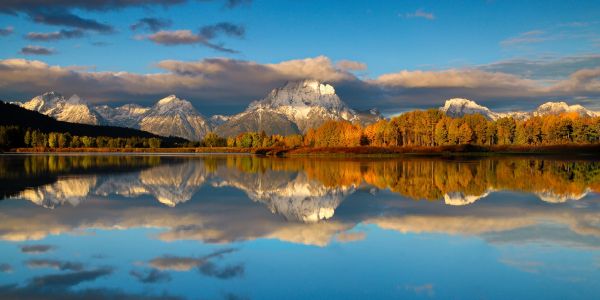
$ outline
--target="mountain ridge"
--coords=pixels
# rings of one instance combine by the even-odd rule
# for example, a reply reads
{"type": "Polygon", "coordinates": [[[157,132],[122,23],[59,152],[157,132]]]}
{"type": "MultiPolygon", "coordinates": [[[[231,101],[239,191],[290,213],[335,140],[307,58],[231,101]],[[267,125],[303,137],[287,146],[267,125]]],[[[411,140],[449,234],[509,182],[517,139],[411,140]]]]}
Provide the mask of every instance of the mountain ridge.
{"type": "MultiPolygon", "coordinates": [[[[164,136],[175,136],[193,140],[201,140],[208,132],[215,132],[221,136],[235,136],[241,133],[251,131],[285,135],[306,133],[309,128],[315,128],[329,120],[342,120],[359,123],[364,125],[376,122],[385,117],[376,109],[361,111],[352,109],[340,99],[332,85],[316,80],[307,79],[298,81],[291,81],[280,87],[272,90],[263,98],[251,102],[244,111],[231,115],[214,115],[208,118],[199,112],[190,101],[171,95],[160,99],[151,106],[143,106],[136,104],[127,104],[116,107],[105,105],[93,106],[76,95],[67,98],[56,92],[47,92],[19,105],[52,117],[61,121],[95,125],[107,125],[138,129],[164,136]]],[[[536,116],[566,113],[577,113],[583,116],[600,116],[600,112],[592,111],[578,104],[570,105],[563,101],[543,103],[532,111],[520,111],[498,112],[465,98],[453,98],[445,101],[439,110],[451,117],[459,117],[470,114],[480,114],[490,120],[496,120],[506,116],[521,120],[536,116]]]]}

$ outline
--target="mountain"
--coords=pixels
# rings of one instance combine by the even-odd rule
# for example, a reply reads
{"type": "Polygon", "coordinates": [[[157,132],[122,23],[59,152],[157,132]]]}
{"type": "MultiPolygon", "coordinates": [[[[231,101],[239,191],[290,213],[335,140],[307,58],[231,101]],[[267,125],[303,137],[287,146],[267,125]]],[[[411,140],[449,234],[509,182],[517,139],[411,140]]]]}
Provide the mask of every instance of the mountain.
{"type": "Polygon", "coordinates": [[[59,93],[53,92],[49,92],[42,95],[34,97],[29,101],[22,104],[22,107],[50,116],[60,121],[94,125],[105,125],[106,121],[92,108],[79,97],[74,95],[67,99],[59,93]]]}
{"type": "Polygon", "coordinates": [[[157,134],[167,136],[176,136],[186,138],[190,140],[201,140],[205,134],[212,131],[205,117],[198,112],[189,101],[184,100],[177,98],[174,94],[160,100],[151,108],[145,113],[139,122],[140,129],[157,134]]]}
{"type": "Polygon", "coordinates": [[[557,115],[563,113],[577,113],[582,116],[586,116],[593,117],[600,116],[600,112],[596,112],[589,110],[584,107],[580,105],[569,105],[564,102],[548,102],[541,105],[535,110],[533,112],[533,116],[553,115],[557,115]]]}
{"type": "Polygon", "coordinates": [[[352,122],[358,122],[362,121],[358,113],[350,108],[338,97],[333,86],[314,80],[302,80],[304,81],[288,82],[285,86],[273,90],[263,99],[252,102],[244,112],[230,117],[226,122],[216,128],[216,132],[224,136],[233,136],[245,131],[264,131],[268,134],[281,134],[304,133],[310,128],[315,128],[329,120],[346,120],[352,122]]]}
{"type": "Polygon", "coordinates": [[[443,107],[440,107],[440,111],[451,117],[461,117],[465,115],[474,114],[480,114],[489,119],[494,120],[498,119],[498,115],[490,110],[489,108],[480,105],[473,101],[467,99],[459,98],[455,98],[446,100],[443,107]]]}
{"type": "Polygon", "coordinates": [[[445,101],[444,105],[438,109],[451,117],[460,117],[471,114],[480,114],[490,120],[496,120],[503,117],[512,117],[516,119],[526,119],[533,116],[556,115],[564,113],[577,113],[583,116],[587,116],[591,117],[600,116],[600,112],[591,111],[580,105],[569,105],[564,102],[547,102],[539,106],[532,112],[515,111],[509,112],[495,112],[484,106],[482,106],[471,100],[460,98],[454,98],[445,101]]]}
{"type": "Polygon", "coordinates": [[[101,125],[96,125],[82,124],[60,121],[38,112],[29,110],[17,105],[5,103],[0,101],[0,125],[15,125],[24,128],[37,129],[43,132],[68,132],[74,135],[95,137],[99,136],[114,137],[128,137],[161,138],[165,145],[184,142],[182,138],[165,138],[152,133],[136,129],[101,125]]]}
{"type": "Polygon", "coordinates": [[[184,138],[191,140],[200,140],[211,128],[209,122],[197,111],[189,101],[177,98],[174,94],[160,100],[153,107],[145,107],[135,104],[128,104],[114,108],[107,105],[91,106],[75,94],[68,99],[56,92],[48,92],[21,104],[21,107],[55,118],[56,120],[74,123],[97,125],[106,125],[139,129],[163,136],[172,136],[184,138]]]}
{"type": "Polygon", "coordinates": [[[110,120],[110,123],[116,126],[135,128],[139,127],[139,122],[149,110],[150,108],[145,107],[135,104],[128,104],[114,108],[107,105],[97,106],[93,108],[106,120],[110,120]]]}

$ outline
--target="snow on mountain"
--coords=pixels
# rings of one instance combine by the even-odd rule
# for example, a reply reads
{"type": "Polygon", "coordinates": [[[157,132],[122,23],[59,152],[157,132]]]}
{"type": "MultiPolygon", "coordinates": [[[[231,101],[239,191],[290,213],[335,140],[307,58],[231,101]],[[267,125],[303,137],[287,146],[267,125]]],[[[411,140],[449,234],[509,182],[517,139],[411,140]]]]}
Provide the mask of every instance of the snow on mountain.
{"type": "Polygon", "coordinates": [[[473,101],[467,99],[461,98],[454,98],[452,99],[446,100],[443,107],[440,107],[440,111],[451,117],[461,117],[465,115],[474,114],[480,114],[487,118],[491,120],[495,120],[499,118],[498,114],[494,113],[488,108],[480,105],[473,101]]]}
{"type": "Polygon", "coordinates": [[[152,133],[165,136],[176,136],[185,138],[191,140],[198,140],[211,130],[210,126],[205,117],[198,112],[189,101],[177,98],[174,94],[160,100],[151,108],[145,113],[139,122],[139,128],[152,133]]]}
{"type": "Polygon", "coordinates": [[[253,173],[231,172],[231,170],[218,170],[212,184],[216,187],[223,187],[227,186],[236,188],[245,192],[250,199],[264,205],[274,214],[279,214],[289,221],[308,223],[313,223],[332,218],[336,209],[346,197],[356,191],[356,187],[352,185],[332,187],[327,186],[320,182],[309,178],[304,172],[295,174],[272,171],[253,173]]]}
{"type": "Polygon", "coordinates": [[[496,120],[503,117],[511,117],[523,120],[533,116],[556,115],[563,113],[569,113],[574,112],[579,114],[582,116],[590,116],[588,117],[600,116],[600,112],[591,111],[580,105],[569,105],[564,102],[547,102],[539,106],[532,112],[515,111],[509,112],[495,112],[484,106],[482,106],[471,100],[460,98],[454,98],[445,101],[444,106],[438,108],[447,115],[451,117],[460,117],[471,114],[480,114],[490,120],[496,120]]]}
{"type": "Polygon", "coordinates": [[[600,112],[596,112],[589,110],[584,107],[580,105],[569,105],[564,102],[546,102],[538,107],[537,109],[533,111],[533,116],[553,115],[557,115],[563,113],[570,113],[574,112],[579,114],[582,116],[587,116],[591,117],[600,116],[600,112]]]}
{"type": "Polygon", "coordinates": [[[318,127],[327,120],[346,120],[352,122],[361,120],[358,114],[347,106],[337,95],[333,86],[314,80],[302,80],[304,81],[288,82],[285,86],[273,90],[263,99],[252,102],[244,112],[233,116],[225,123],[215,129],[218,133],[229,136],[239,134],[242,130],[257,131],[264,130],[268,133],[290,134],[296,132],[305,132],[310,128],[318,127]]]}
{"type": "Polygon", "coordinates": [[[147,114],[150,108],[145,107],[135,104],[128,104],[114,108],[107,105],[97,106],[93,108],[105,119],[109,120],[110,125],[117,126],[134,128],[139,129],[139,123],[143,117],[147,114]]]}
{"type": "Polygon", "coordinates": [[[107,122],[96,111],[77,95],[74,95],[67,99],[61,94],[54,92],[49,92],[35,97],[20,105],[24,108],[42,113],[58,120],[75,123],[90,124],[95,125],[104,124],[107,122]]]}
{"type": "Polygon", "coordinates": [[[36,111],[62,121],[77,123],[126,127],[144,130],[158,135],[182,137],[191,140],[200,140],[211,128],[209,122],[197,111],[189,101],[177,98],[174,94],[160,100],[152,107],[145,107],[135,104],[128,104],[114,108],[107,105],[103,105],[92,107],[76,95],[74,95],[67,99],[57,92],[50,92],[36,97],[20,105],[27,109],[36,111]]]}

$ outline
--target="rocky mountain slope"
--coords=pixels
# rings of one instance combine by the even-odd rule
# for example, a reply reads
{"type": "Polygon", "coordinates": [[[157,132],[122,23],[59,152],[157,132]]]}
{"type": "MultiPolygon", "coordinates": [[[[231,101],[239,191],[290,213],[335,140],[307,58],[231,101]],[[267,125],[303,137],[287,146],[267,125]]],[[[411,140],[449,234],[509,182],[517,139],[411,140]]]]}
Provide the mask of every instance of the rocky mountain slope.
{"type": "Polygon", "coordinates": [[[189,101],[178,98],[174,95],[169,96],[160,100],[152,107],[144,107],[134,104],[129,104],[114,108],[107,105],[92,106],[75,94],[68,99],[56,92],[48,92],[21,104],[23,108],[39,112],[52,117],[60,121],[97,125],[107,125],[139,129],[163,136],[173,136],[185,138],[189,140],[199,140],[212,129],[209,123],[193,106],[189,101]]]}
{"type": "Polygon", "coordinates": [[[370,121],[376,120],[382,116],[375,110],[370,111],[362,118],[357,112],[350,108],[338,97],[333,86],[314,80],[303,80],[305,81],[289,82],[281,88],[274,89],[263,99],[252,102],[244,112],[230,117],[226,122],[216,128],[216,132],[225,136],[233,136],[245,131],[264,131],[269,134],[305,133],[309,128],[314,128],[329,120],[346,120],[352,122],[360,122],[364,119],[370,121]],[[365,117],[371,114],[371,118],[365,117]]]}

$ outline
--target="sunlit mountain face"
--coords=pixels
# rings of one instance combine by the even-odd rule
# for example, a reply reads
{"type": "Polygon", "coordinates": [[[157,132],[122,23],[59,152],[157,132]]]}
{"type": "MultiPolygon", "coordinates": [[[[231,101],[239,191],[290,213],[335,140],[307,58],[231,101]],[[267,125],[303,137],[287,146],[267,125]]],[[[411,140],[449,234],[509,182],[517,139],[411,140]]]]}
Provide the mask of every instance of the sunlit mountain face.
{"type": "Polygon", "coordinates": [[[289,289],[301,291],[294,298],[351,298],[358,293],[377,298],[458,298],[464,289],[479,290],[483,298],[502,299],[507,285],[515,298],[540,297],[592,298],[600,292],[597,283],[600,236],[600,162],[584,158],[567,160],[551,157],[462,158],[458,159],[410,158],[353,159],[337,158],[271,158],[242,155],[205,156],[47,155],[0,156],[0,252],[0,296],[16,298],[209,298],[285,298],[289,289]],[[495,284],[499,279],[506,283],[501,287],[495,284]],[[203,287],[198,291],[191,282],[203,287]]]}

